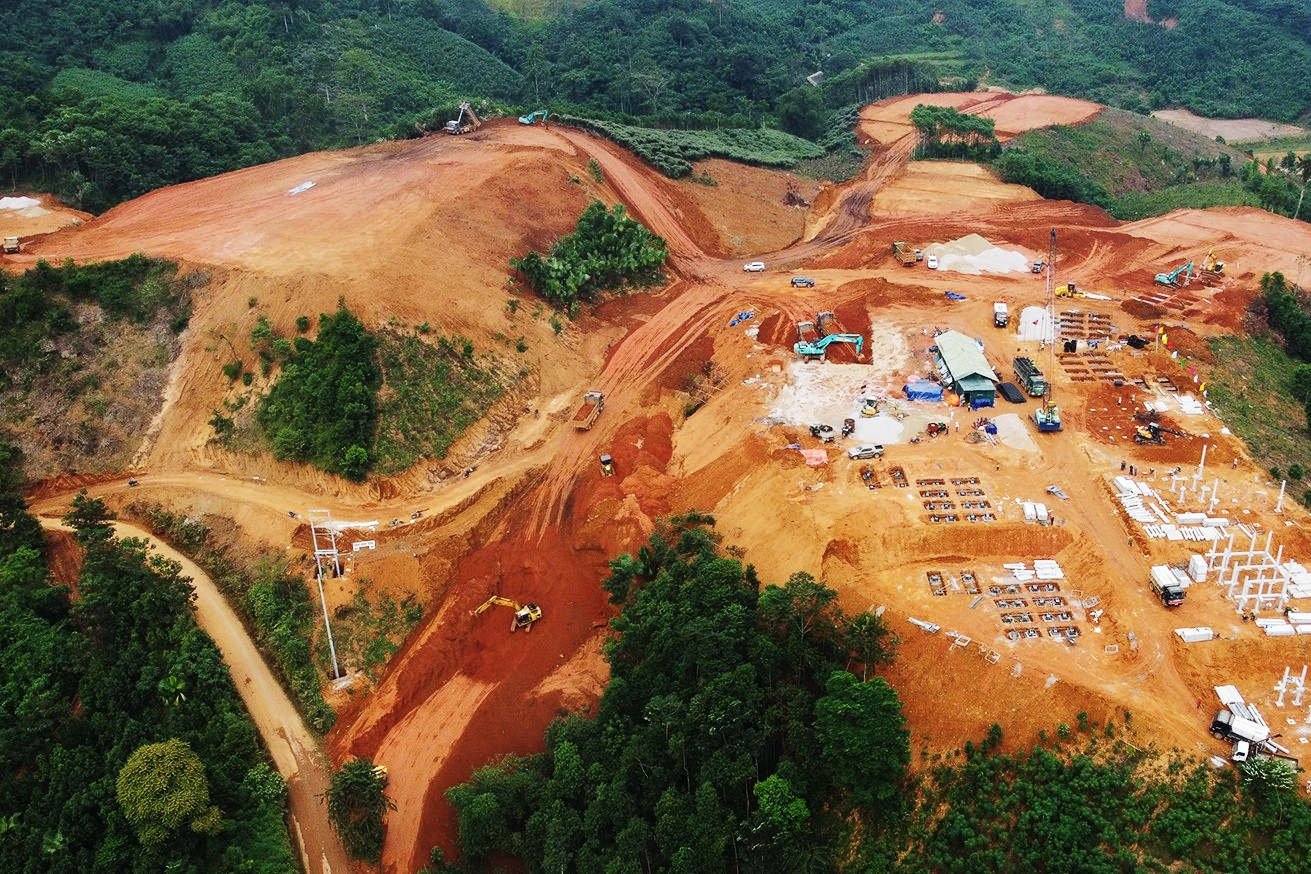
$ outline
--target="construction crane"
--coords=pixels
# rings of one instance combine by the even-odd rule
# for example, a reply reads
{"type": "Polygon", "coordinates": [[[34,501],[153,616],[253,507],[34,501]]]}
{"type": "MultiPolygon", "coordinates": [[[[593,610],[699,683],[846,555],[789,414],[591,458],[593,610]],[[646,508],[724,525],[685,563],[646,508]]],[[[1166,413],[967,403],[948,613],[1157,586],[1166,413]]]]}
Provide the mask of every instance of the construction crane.
{"type": "Polygon", "coordinates": [[[476,617],[493,606],[505,606],[510,607],[515,611],[510,624],[510,633],[514,632],[521,628],[525,629],[525,633],[530,633],[533,624],[542,618],[542,610],[537,604],[523,604],[508,598],[494,595],[478,607],[471,611],[471,616],[476,617]]]}
{"type": "MultiPolygon", "coordinates": [[[[1055,229],[1051,229],[1049,241],[1049,252],[1046,264],[1046,291],[1048,328],[1051,332],[1051,336],[1043,337],[1041,342],[1049,345],[1050,370],[1054,368],[1055,326],[1055,292],[1056,242],[1057,238],[1055,229]]],[[[1051,382],[1047,381],[1043,405],[1033,413],[1034,422],[1039,432],[1054,432],[1062,429],[1059,409],[1054,401],[1051,382]]]]}

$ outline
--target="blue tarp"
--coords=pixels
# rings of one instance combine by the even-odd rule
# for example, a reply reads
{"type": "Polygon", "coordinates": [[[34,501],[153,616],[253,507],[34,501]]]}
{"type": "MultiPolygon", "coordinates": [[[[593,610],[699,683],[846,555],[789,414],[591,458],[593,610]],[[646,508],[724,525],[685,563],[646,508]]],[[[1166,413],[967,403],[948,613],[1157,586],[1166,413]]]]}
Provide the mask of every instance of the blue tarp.
{"type": "Polygon", "coordinates": [[[946,291],[945,296],[949,299],[956,301],[966,300],[966,296],[962,294],[951,291],[946,291]]]}
{"type": "Polygon", "coordinates": [[[938,384],[925,380],[905,385],[903,390],[908,400],[921,401],[943,401],[943,388],[938,384]]]}

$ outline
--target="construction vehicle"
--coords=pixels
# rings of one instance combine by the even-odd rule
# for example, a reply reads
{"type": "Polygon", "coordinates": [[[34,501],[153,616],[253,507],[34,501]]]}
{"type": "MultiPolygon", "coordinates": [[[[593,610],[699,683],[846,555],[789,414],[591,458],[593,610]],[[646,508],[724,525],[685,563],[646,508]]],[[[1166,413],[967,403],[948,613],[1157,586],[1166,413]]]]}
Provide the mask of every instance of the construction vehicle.
{"type": "Polygon", "coordinates": [[[862,399],[862,406],[860,412],[861,417],[873,417],[877,415],[879,411],[879,402],[877,398],[871,397],[866,397],[862,399]]]}
{"type": "Polygon", "coordinates": [[[1164,445],[1165,441],[1159,425],[1155,423],[1150,423],[1145,426],[1136,428],[1134,436],[1135,443],[1141,445],[1164,445]]]}
{"type": "Polygon", "coordinates": [[[848,452],[849,458],[856,460],[878,458],[884,454],[884,446],[881,444],[864,444],[859,446],[851,448],[848,452]]]}
{"type": "Polygon", "coordinates": [[[824,443],[831,443],[835,440],[833,426],[826,424],[813,424],[809,426],[809,430],[812,436],[824,443]]]}
{"type": "Polygon", "coordinates": [[[542,618],[542,610],[537,604],[522,604],[511,599],[499,596],[493,596],[472,611],[471,615],[476,617],[491,607],[496,605],[511,607],[514,611],[510,627],[511,634],[522,627],[526,633],[531,633],[531,625],[542,618]]]}
{"type": "Polygon", "coordinates": [[[1155,282],[1162,285],[1173,287],[1178,287],[1185,286],[1191,281],[1194,262],[1189,261],[1168,273],[1163,273],[1155,275],[1155,282]]]}
{"type": "Polygon", "coordinates": [[[1059,298],[1078,298],[1084,296],[1083,292],[1078,290],[1075,283],[1071,282],[1066,285],[1056,287],[1054,291],[1055,296],[1059,298]]]}
{"type": "Polygon", "coordinates": [[[464,134],[478,129],[482,123],[468,102],[464,101],[460,103],[459,114],[456,120],[448,121],[443,128],[447,134],[454,135],[464,134]]]}
{"type": "Polygon", "coordinates": [[[854,418],[844,418],[841,430],[841,434],[844,438],[851,435],[854,432],[856,424],[854,418]]]}
{"type": "Polygon", "coordinates": [[[1042,397],[1047,393],[1048,387],[1045,377],[1034,362],[1030,358],[1023,356],[1013,358],[1013,364],[1016,380],[1031,397],[1042,397]]]}
{"type": "Polygon", "coordinates": [[[826,336],[830,333],[831,328],[836,324],[836,317],[834,312],[830,311],[822,311],[817,314],[816,321],[816,329],[821,337],[826,336]]]}
{"type": "Polygon", "coordinates": [[[3,252],[6,254],[18,254],[21,250],[20,238],[17,236],[6,236],[3,240],[3,252]]]}
{"type": "Polygon", "coordinates": [[[602,454],[599,458],[601,467],[602,477],[608,477],[613,476],[615,472],[614,464],[612,456],[608,454],[602,454]]]}
{"type": "Polygon", "coordinates": [[[573,418],[573,422],[577,430],[585,431],[590,429],[603,409],[604,403],[604,395],[601,391],[593,390],[585,393],[582,404],[573,418]]]}
{"type": "Polygon", "coordinates": [[[1261,744],[1270,738],[1269,728],[1247,704],[1232,703],[1213,718],[1210,729],[1213,736],[1236,743],[1261,744]],[[1233,711],[1240,708],[1246,715],[1240,715],[1233,711]]]}
{"type": "Polygon", "coordinates": [[[1031,272],[1035,274],[1041,274],[1045,266],[1045,262],[1041,260],[1036,260],[1032,263],[1031,272]]]}
{"type": "Polygon", "coordinates": [[[858,334],[833,334],[819,338],[813,342],[800,341],[794,344],[794,352],[809,361],[823,358],[827,347],[835,343],[850,343],[855,345],[857,358],[861,354],[863,347],[863,336],[858,334]]]}
{"type": "Polygon", "coordinates": [[[1219,261],[1214,258],[1214,246],[1207,253],[1198,269],[1196,276],[1200,280],[1204,282],[1212,282],[1224,279],[1223,271],[1225,266],[1224,262],[1219,261]]]}
{"type": "Polygon", "coordinates": [[[521,124],[530,125],[534,125],[539,119],[545,127],[549,115],[548,111],[544,109],[539,109],[519,117],[518,120],[521,124]]]}
{"type": "Polygon", "coordinates": [[[798,343],[813,343],[819,339],[822,335],[817,332],[813,322],[804,320],[797,323],[797,327],[798,343]]]}
{"type": "Polygon", "coordinates": [[[913,266],[916,262],[916,257],[915,250],[906,243],[900,241],[893,243],[893,253],[896,260],[904,266],[913,266]]]}
{"type": "Polygon", "coordinates": [[[1056,432],[1062,430],[1059,408],[1054,402],[1049,401],[1033,412],[1032,417],[1039,432],[1056,432]]]}
{"type": "Polygon", "coordinates": [[[1004,328],[1008,326],[1009,322],[1009,314],[1008,305],[1002,302],[998,302],[993,305],[994,321],[995,327],[1004,328]]]}
{"type": "Polygon", "coordinates": [[[1173,568],[1166,565],[1158,565],[1151,568],[1149,576],[1149,583],[1152,591],[1165,607],[1173,607],[1182,604],[1185,599],[1185,588],[1173,568]]]}

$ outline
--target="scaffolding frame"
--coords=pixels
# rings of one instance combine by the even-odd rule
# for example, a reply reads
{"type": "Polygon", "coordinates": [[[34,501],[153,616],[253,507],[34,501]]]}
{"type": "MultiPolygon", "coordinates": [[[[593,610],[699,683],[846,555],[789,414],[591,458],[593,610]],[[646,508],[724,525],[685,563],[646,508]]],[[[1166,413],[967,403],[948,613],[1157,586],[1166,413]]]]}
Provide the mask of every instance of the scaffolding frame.
{"type": "Polygon", "coordinates": [[[310,525],[316,568],[316,578],[331,657],[333,670],[332,680],[341,677],[322,582],[325,572],[325,560],[334,577],[342,573],[339,553],[336,541],[336,529],[332,522],[331,512],[325,509],[307,510],[306,517],[310,525]]]}
{"type": "Polygon", "coordinates": [[[1273,532],[1267,531],[1264,546],[1257,547],[1258,533],[1249,526],[1239,525],[1240,530],[1249,537],[1248,548],[1234,548],[1234,531],[1230,531],[1227,543],[1222,552],[1218,540],[1213,542],[1207,557],[1208,570],[1219,571],[1218,585],[1227,586],[1226,595],[1234,604],[1239,613],[1254,613],[1266,609],[1281,611],[1287,606],[1289,599],[1287,591],[1292,575],[1284,565],[1282,544],[1275,555],[1271,555],[1270,550],[1273,544],[1273,532]]]}

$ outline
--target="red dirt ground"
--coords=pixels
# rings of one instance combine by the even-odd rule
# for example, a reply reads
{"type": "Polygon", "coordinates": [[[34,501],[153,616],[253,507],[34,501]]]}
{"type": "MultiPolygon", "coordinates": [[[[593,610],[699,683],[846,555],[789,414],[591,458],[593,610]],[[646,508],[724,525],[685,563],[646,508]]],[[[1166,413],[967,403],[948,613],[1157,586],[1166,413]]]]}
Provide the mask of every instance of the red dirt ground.
{"type": "MultiPolygon", "coordinates": [[[[1107,315],[1119,334],[1154,330],[1128,312],[1149,305],[1202,338],[1231,326],[1264,269],[1296,273],[1296,252],[1311,251],[1311,228],[1252,209],[1189,211],[1122,226],[1092,207],[1042,201],[953,165],[907,166],[911,137],[875,149],[863,178],[817,191],[806,215],[776,205],[787,177],[712,164],[718,188],[662,179],[619,148],[577,132],[490,122],[477,133],[310,155],[156,192],[33,245],[33,257],[97,259],[145,250],[209,272],[154,435],[143,441],[133,498],[158,501],[183,512],[228,516],[253,542],[304,551],[307,530],[286,511],[325,507],[377,541],[377,554],[358,563],[383,591],[422,593],[426,616],[377,683],[340,694],[341,716],[326,745],[335,761],[366,754],[389,766],[393,799],[383,867],[398,874],[421,867],[434,843],[452,849],[453,815],[442,793],[493,756],[541,750],[543,728],[564,710],[592,708],[607,676],[598,646],[611,610],[599,585],[611,555],[640,547],[658,515],[692,509],[714,512],[720,530],[771,583],[804,568],[825,579],[851,611],[881,606],[904,643],[889,676],[903,694],[916,750],[953,750],[1000,721],[1009,745],[1022,745],[1082,709],[1102,722],[1132,710],[1134,742],[1218,753],[1193,702],[1215,683],[1234,682],[1259,705],[1282,668],[1311,656],[1306,639],[1260,639],[1209,586],[1172,613],[1152,602],[1143,584],[1149,563],[1187,558],[1176,543],[1142,541],[1104,485],[1122,460],[1150,469],[1161,488],[1167,464],[1194,465],[1207,444],[1224,494],[1243,501],[1225,509],[1307,548],[1302,510],[1272,516],[1273,491],[1215,419],[1173,420],[1194,436],[1144,448],[1119,437],[1138,404],[1162,394],[1074,380],[1048,352],[991,327],[991,304],[1043,305],[1044,278],[1030,274],[970,276],[897,265],[889,255],[894,239],[922,246],[974,233],[1031,258],[1046,257],[1049,230],[1058,230],[1059,278],[1113,299],[1064,301],[1060,307],[1107,315]],[[334,309],[339,296],[370,324],[429,322],[495,352],[494,334],[525,337],[530,351],[503,366],[529,369],[522,396],[492,412],[509,424],[494,443],[485,427],[460,441],[448,459],[361,486],[257,456],[212,448],[206,420],[228,391],[213,337],[246,334],[260,313],[289,335],[297,315],[334,309]],[[1040,356],[1066,417],[1066,431],[1023,446],[968,442],[960,431],[934,441],[890,444],[872,492],[844,457],[812,469],[787,444],[816,446],[787,398],[831,391],[836,416],[868,379],[898,388],[907,374],[921,373],[934,325],[984,338],[994,367],[1005,376],[1016,351],[1040,356]],[[567,231],[590,196],[620,202],[670,242],[672,282],[661,291],[613,299],[556,335],[544,317],[506,307],[505,259],[567,231]],[[1008,642],[996,609],[958,594],[933,597],[924,573],[971,568],[987,580],[1008,561],[1058,558],[1075,592],[1099,597],[1106,613],[1075,648],[1048,641],[1008,642]],[[892,465],[914,478],[977,476],[1000,518],[988,524],[930,524],[917,496],[891,486],[892,465]],[[872,342],[860,365],[794,362],[795,323],[825,309],[872,342]],[[1214,247],[1230,264],[1223,289],[1190,288],[1155,304],[1153,275],[1214,247]],[[543,606],[532,634],[508,634],[504,607],[471,618],[469,611],[495,593],[543,606]],[[724,376],[720,390],[688,418],[684,380],[710,359],[724,376]],[[576,432],[568,423],[582,391],[606,391],[606,409],[590,432],[576,432]],[[1016,508],[1018,499],[1050,501],[1058,526],[1024,525],[1016,508]],[[1211,624],[1224,638],[1198,648],[1178,645],[1173,627],[1211,624]],[[916,630],[911,615],[972,637],[970,648],[916,630]],[[765,274],[742,273],[744,253],[767,253],[765,274]],[[617,476],[601,478],[596,456],[612,453],[617,476]],[[786,279],[803,270],[817,286],[792,290],[786,279]],[[586,181],[589,157],[602,167],[603,184],[586,181]],[[939,213],[915,210],[919,198],[946,205],[939,213]],[[1073,501],[1044,495],[1049,484],[1061,484],[1073,501]],[[285,192],[310,179],[317,186],[293,197],[285,192]],[[388,527],[422,507],[420,520],[388,527]]],[[[1015,129],[1087,118],[1080,101],[977,94],[924,96],[996,113],[1015,129]]],[[[1166,355],[1108,351],[1126,378],[1187,377],[1166,355]]],[[[54,483],[37,492],[36,508],[54,513],[78,483],[54,483]]],[[[919,97],[867,108],[866,120],[903,118],[919,97]]],[[[120,508],[130,496],[121,479],[88,486],[120,508]]],[[[968,425],[971,414],[938,406],[913,415],[968,425]]],[[[329,588],[332,602],[350,597],[351,576],[329,588]]],[[[1030,414],[1034,402],[985,414],[1030,414]]]]}
{"type": "Polygon", "coordinates": [[[980,115],[994,119],[996,133],[1000,141],[1005,142],[1026,131],[1057,125],[1069,125],[1088,120],[1100,112],[1102,106],[1087,101],[1050,95],[1028,94],[1018,95],[1005,92],[944,92],[889,99],[862,109],[858,132],[873,142],[886,144],[913,131],[909,115],[916,105],[951,106],[965,114],[980,115]]]}

